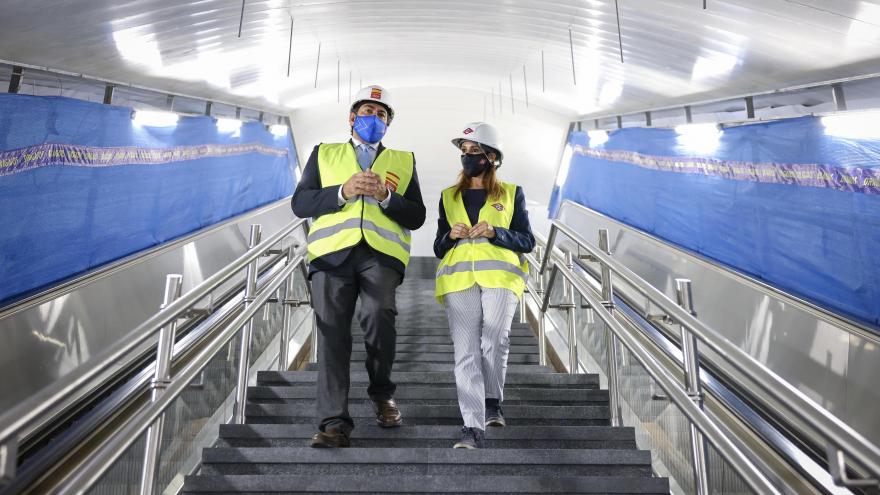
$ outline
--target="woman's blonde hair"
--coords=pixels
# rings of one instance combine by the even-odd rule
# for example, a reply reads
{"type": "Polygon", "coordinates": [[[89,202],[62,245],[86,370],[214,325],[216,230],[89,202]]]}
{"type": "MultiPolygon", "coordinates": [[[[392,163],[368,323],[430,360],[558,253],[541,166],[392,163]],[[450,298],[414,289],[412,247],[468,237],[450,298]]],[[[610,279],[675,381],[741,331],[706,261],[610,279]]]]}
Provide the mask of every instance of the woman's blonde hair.
{"type": "MultiPolygon", "coordinates": [[[[487,198],[494,200],[500,199],[502,192],[502,185],[496,174],[496,168],[495,164],[491,164],[486,170],[483,176],[483,183],[484,187],[487,192],[487,198]]],[[[472,182],[472,178],[468,176],[462,170],[459,174],[455,188],[455,197],[459,196],[463,190],[470,189],[472,182]]],[[[486,155],[493,152],[497,158],[498,154],[493,148],[487,146],[483,146],[486,155]]]]}

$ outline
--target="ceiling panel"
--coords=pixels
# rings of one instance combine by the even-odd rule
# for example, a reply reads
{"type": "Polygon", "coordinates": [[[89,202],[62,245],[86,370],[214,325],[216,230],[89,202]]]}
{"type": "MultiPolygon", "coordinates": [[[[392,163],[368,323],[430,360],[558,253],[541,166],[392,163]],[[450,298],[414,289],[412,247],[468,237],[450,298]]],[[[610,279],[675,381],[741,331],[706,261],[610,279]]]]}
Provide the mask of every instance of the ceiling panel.
{"type": "Polygon", "coordinates": [[[277,110],[297,108],[348,97],[349,84],[380,83],[390,88],[451,86],[486,92],[486,99],[511,96],[523,103],[527,86],[529,102],[572,117],[629,111],[769,90],[792,85],[880,72],[880,0],[708,0],[704,11],[699,0],[618,0],[586,0],[526,1],[522,0],[448,1],[405,0],[315,1],[245,0],[240,39],[238,33],[242,3],[237,0],[142,0],[121,2],[106,0],[3,0],[0,9],[0,59],[82,73],[113,80],[277,110]],[[287,75],[291,21],[293,25],[291,75],[287,75]]]}

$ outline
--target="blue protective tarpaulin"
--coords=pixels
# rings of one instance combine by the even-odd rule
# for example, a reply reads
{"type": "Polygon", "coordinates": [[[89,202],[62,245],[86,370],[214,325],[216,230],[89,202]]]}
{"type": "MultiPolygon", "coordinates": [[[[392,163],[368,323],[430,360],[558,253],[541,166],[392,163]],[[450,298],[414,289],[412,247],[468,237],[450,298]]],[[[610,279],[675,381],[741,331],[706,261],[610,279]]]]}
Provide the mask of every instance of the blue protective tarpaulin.
{"type": "Polygon", "coordinates": [[[290,135],[275,136],[260,123],[244,123],[239,129],[221,132],[210,117],[182,117],[175,126],[147,127],[133,123],[130,108],[98,104],[66,98],[0,94],[0,281],[0,302],[207,226],[293,193],[296,154],[290,135]]]}
{"type": "Polygon", "coordinates": [[[568,139],[573,152],[564,182],[552,193],[551,210],[553,216],[563,199],[570,199],[644,231],[718,261],[827,308],[874,325],[880,325],[880,141],[844,139],[826,135],[819,118],[809,117],[729,128],[720,133],[715,151],[697,152],[676,131],[668,129],[630,128],[610,132],[606,143],[590,146],[588,134],[574,131],[568,139]]]}

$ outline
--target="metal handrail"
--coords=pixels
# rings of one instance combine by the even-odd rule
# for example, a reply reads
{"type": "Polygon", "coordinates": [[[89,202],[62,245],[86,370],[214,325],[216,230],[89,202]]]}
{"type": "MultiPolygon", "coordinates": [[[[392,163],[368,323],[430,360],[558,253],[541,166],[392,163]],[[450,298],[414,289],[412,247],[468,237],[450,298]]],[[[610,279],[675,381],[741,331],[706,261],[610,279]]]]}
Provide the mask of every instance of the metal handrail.
{"type": "MultiPolygon", "coordinates": [[[[168,381],[163,393],[139,411],[97,449],[95,453],[77,469],[76,473],[66,481],[62,493],[82,494],[94,485],[101,477],[126,450],[139,440],[140,436],[157,421],[164,412],[185,390],[211,360],[251,319],[256,313],[291,276],[295,270],[304,263],[304,255],[298,255],[276,274],[236,319],[231,322],[187,364],[168,381]]],[[[239,363],[239,367],[247,367],[249,363],[239,363]]],[[[169,305],[163,313],[171,309],[169,305]]]]}
{"type": "MultiPolygon", "coordinates": [[[[785,305],[790,305],[808,313],[813,316],[860,338],[868,339],[875,343],[880,344],[880,327],[871,326],[843,315],[833,313],[809,301],[770,285],[745,273],[729,267],[722,267],[708,259],[699,253],[675,245],[642,231],[632,230],[634,235],[657,245],[678,250],[683,250],[700,265],[780,299],[785,305]]],[[[562,205],[599,217],[604,221],[625,228],[629,227],[615,219],[566,198],[562,205]]]]}
{"type": "MultiPolygon", "coordinates": [[[[831,443],[828,455],[834,454],[833,466],[839,466],[840,451],[844,452],[869,471],[872,476],[880,477],[880,449],[768,368],[702,322],[663,293],[606,253],[592,245],[577,233],[557,219],[553,221],[545,249],[549,251],[553,249],[559,231],[589,253],[589,259],[609,268],[614,274],[627,283],[703,344],[715,351],[719,356],[777,400],[793,414],[805,422],[831,443]]],[[[844,472],[835,467],[832,473],[837,481],[876,483],[872,480],[847,480],[844,472]]],[[[546,255],[541,258],[540,274],[545,274],[551,257],[546,255]]],[[[553,260],[554,271],[558,270],[559,262],[553,260]]],[[[549,301],[549,289],[544,298],[549,301]]]]}
{"type": "Polygon", "coordinates": [[[305,219],[298,219],[289,223],[274,234],[227,265],[159,312],[149,318],[130,332],[131,338],[119,342],[105,351],[100,361],[80,374],[66,377],[53,386],[48,387],[0,417],[0,474],[9,477],[15,462],[15,454],[19,440],[18,434],[42,416],[53,410],[77,389],[103,373],[107,372],[122,359],[152,338],[165,326],[173,322],[191,307],[229,279],[268,252],[270,248],[299,228],[307,232],[307,224],[305,219]]]}
{"type": "MultiPolygon", "coordinates": [[[[770,495],[783,493],[773,484],[749,458],[747,454],[741,451],[706,412],[694,402],[692,397],[678,382],[676,378],[668,371],[627,331],[623,325],[614,318],[604,302],[579,278],[571,268],[566,267],[554,260],[552,264],[551,279],[558,273],[585,299],[596,314],[639,362],[666,393],[669,398],[699,431],[708,439],[723,458],[727,460],[748,485],[757,493],[770,495]]],[[[544,295],[543,307],[547,307],[552,292],[552,283],[544,295]]]]}

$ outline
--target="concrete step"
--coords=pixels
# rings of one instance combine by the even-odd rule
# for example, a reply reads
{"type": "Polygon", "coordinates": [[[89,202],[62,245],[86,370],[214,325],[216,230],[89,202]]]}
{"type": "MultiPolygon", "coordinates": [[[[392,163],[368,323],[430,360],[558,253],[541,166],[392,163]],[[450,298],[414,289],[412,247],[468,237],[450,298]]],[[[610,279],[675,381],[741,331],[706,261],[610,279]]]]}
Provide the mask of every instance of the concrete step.
{"type": "MultiPolygon", "coordinates": [[[[503,428],[487,428],[487,448],[550,449],[636,449],[635,436],[633,428],[617,428],[602,426],[507,426],[503,428]]],[[[460,425],[420,425],[389,429],[368,424],[358,426],[351,435],[352,447],[365,448],[395,447],[428,448],[449,448],[460,438],[460,425]]],[[[317,430],[315,423],[303,424],[272,424],[220,425],[220,435],[216,447],[303,447],[317,430]]]]}
{"type": "Polygon", "coordinates": [[[209,475],[276,475],[280,474],[305,475],[382,477],[419,475],[424,476],[451,475],[460,476],[489,475],[500,476],[527,473],[538,476],[651,476],[650,453],[646,451],[593,449],[589,450],[559,449],[492,449],[480,450],[425,448],[375,448],[317,449],[306,447],[284,448],[232,448],[218,447],[203,449],[201,473],[209,475]]]}
{"type": "MultiPolygon", "coordinates": [[[[438,372],[447,371],[452,372],[455,363],[451,362],[395,362],[393,370],[393,378],[397,376],[400,372],[438,372]]],[[[512,364],[508,366],[508,372],[535,373],[554,373],[553,369],[547,366],[532,365],[526,364],[512,364]]],[[[306,371],[318,371],[318,364],[311,363],[306,366],[306,371]]],[[[362,362],[354,361],[352,365],[352,369],[356,369],[360,367],[362,362]]]]}
{"type": "MultiPolygon", "coordinates": [[[[573,405],[591,403],[608,403],[608,391],[595,389],[511,387],[504,391],[504,405],[532,404],[537,405],[573,405]]],[[[247,395],[249,401],[255,403],[305,403],[316,398],[316,385],[299,385],[297,386],[259,386],[249,387],[247,395]]],[[[457,401],[457,392],[455,386],[434,386],[400,385],[395,394],[397,401],[415,404],[445,404],[457,401]]],[[[349,396],[351,400],[368,400],[367,388],[363,386],[355,386],[350,389],[349,396]]]]}
{"type": "MultiPolygon", "coordinates": [[[[398,342],[396,345],[396,350],[398,354],[406,352],[415,353],[415,352],[428,353],[454,353],[454,348],[451,339],[445,343],[404,343],[398,342]]],[[[528,354],[537,355],[538,351],[537,340],[528,345],[511,345],[509,349],[509,354],[528,354]]],[[[363,352],[363,345],[354,344],[353,347],[353,352],[363,352]]],[[[358,344],[362,344],[361,340],[358,344]]]]}
{"type": "MultiPolygon", "coordinates": [[[[598,426],[608,426],[609,409],[606,405],[552,406],[520,405],[504,406],[504,417],[509,425],[598,426]]],[[[305,423],[313,422],[316,416],[314,404],[279,404],[247,403],[246,408],[246,423],[258,424],[305,423]]],[[[427,405],[398,402],[405,425],[460,425],[462,421],[458,404],[438,405],[427,405]]],[[[372,404],[366,400],[349,402],[349,411],[356,424],[370,424],[376,420],[372,404]]]]}
{"type": "MultiPolygon", "coordinates": [[[[398,336],[447,336],[451,333],[447,326],[437,327],[407,326],[398,324],[396,326],[396,332],[398,336]]],[[[510,337],[530,337],[534,338],[534,332],[527,328],[511,328],[510,337]]],[[[362,330],[358,327],[352,329],[352,334],[354,337],[363,336],[362,330]]]]}
{"type": "MultiPolygon", "coordinates": [[[[452,345],[452,338],[448,335],[398,335],[396,340],[398,347],[402,344],[435,344],[452,345]]],[[[526,336],[522,337],[510,337],[511,346],[522,345],[533,345],[537,346],[537,339],[533,336],[526,336]]],[[[355,348],[363,345],[363,338],[362,334],[353,335],[353,343],[355,348]]]]}
{"type": "MultiPolygon", "coordinates": [[[[396,352],[394,364],[395,368],[402,363],[413,362],[454,363],[454,354],[450,352],[396,352]]],[[[538,354],[511,353],[508,357],[508,364],[538,364],[538,354]]],[[[363,362],[366,358],[366,351],[352,351],[351,362],[363,362]]]]}
{"type": "Polygon", "coordinates": [[[223,495],[236,493],[305,495],[333,493],[340,494],[391,493],[401,495],[407,494],[448,493],[473,495],[504,494],[601,494],[612,495],[635,494],[669,494],[669,481],[664,478],[613,476],[463,476],[456,475],[422,476],[369,477],[346,475],[331,476],[267,475],[217,475],[186,476],[182,494],[208,493],[223,495]]]}
{"type": "MultiPolygon", "coordinates": [[[[522,373],[510,370],[507,375],[505,389],[508,390],[512,387],[553,387],[576,388],[598,388],[600,378],[595,374],[528,373],[522,373]]],[[[314,384],[317,380],[317,371],[259,371],[257,377],[257,384],[265,386],[273,385],[314,384]]],[[[439,372],[395,372],[392,379],[400,386],[407,384],[445,385],[454,386],[455,382],[453,373],[449,370],[439,372]]],[[[368,377],[366,371],[357,370],[353,369],[350,376],[352,386],[368,384],[368,377]]]]}

